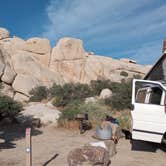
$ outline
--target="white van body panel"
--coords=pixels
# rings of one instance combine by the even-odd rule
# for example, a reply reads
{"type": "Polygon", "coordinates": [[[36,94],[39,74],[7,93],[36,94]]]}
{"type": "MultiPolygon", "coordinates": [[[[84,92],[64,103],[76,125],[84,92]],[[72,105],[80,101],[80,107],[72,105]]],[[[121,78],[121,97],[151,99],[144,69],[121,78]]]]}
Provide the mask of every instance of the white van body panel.
{"type": "Polygon", "coordinates": [[[138,80],[133,80],[132,99],[133,110],[131,111],[132,119],[132,139],[139,140],[149,141],[152,142],[161,143],[163,136],[166,131],[166,117],[165,98],[166,94],[165,92],[166,88],[159,82],[154,81],[138,80]],[[146,87],[138,90],[138,94],[142,89],[142,91],[145,90],[146,92],[145,101],[144,103],[140,103],[136,102],[136,98],[137,96],[135,93],[135,83],[138,82],[149,83],[149,87],[146,87]],[[148,102],[150,99],[150,93],[151,87],[160,87],[161,91],[162,91],[161,100],[159,104],[149,104],[148,102]]]}

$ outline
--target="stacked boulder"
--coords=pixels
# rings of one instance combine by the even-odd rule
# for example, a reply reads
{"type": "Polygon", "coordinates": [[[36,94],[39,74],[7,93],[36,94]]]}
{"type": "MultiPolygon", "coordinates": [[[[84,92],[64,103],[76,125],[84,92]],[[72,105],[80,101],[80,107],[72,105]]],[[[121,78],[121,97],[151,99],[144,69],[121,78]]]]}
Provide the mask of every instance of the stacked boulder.
{"type": "MultiPolygon", "coordinates": [[[[51,48],[50,43],[47,39],[37,38],[33,38],[26,41],[17,37],[10,38],[8,35],[4,35],[7,30],[0,29],[0,36],[1,34],[0,39],[0,74],[1,80],[4,84],[6,86],[11,86],[13,90],[13,95],[14,99],[21,101],[24,100],[22,101],[28,100],[29,96],[29,91],[33,88],[39,85],[43,85],[48,86],[55,82],[59,84],[63,83],[63,81],[59,74],[55,71],[56,72],[52,72],[48,69],[48,65],[50,60],[50,54],[51,48]],[[2,32],[1,31],[4,31],[4,33],[2,32]]],[[[9,31],[8,33],[5,34],[9,34],[9,31]]]]}
{"type": "Polygon", "coordinates": [[[120,71],[124,71],[128,73],[128,77],[131,77],[136,74],[143,76],[149,71],[149,66],[144,66],[124,61],[117,60],[107,57],[99,56],[89,53],[84,50],[82,41],[80,39],[68,38],[64,38],[60,39],[56,46],[52,50],[49,40],[45,38],[31,38],[26,41],[18,37],[10,37],[9,31],[3,28],[0,28],[0,77],[5,89],[7,95],[8,93],[17,100],[22,101],[28,100],[29,96],[29,91],[33,88],[39,85],[50,86],[54,83],[61,84],[71,82],[75,83],[77,82],[84,83],[88,83],[92,80],[103,79],[109,79],[118,82],[125,77],[120,75],[120,71]]]}

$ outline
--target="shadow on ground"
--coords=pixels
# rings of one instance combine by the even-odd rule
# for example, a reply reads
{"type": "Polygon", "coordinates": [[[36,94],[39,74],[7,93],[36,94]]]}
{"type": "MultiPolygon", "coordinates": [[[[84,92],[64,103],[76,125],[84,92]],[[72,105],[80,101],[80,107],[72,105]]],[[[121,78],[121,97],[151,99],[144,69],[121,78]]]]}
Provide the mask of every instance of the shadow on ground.
{"type": "Polygon", "coordinates": [[[136,151],[141,151],[152,152],[156,152],[158,150],[162,150],[160,151],[166,152],[166,144],[159,144],[151,142],[143,141],[136,140],[132,140],[132,136],[129,130],[122,129],[122,133],[124,134],[125,138],[126,139],[130,140],[131,144],[131,150],[136,151]]]}
{"type": "Polygon", "coordinates": [[[160,150],[164,152],[166,152],[166,144],[160,144],[149,142],[144,141],[132,140],[131,143],[131,150],[135,151],[139,151],[154,152],[154,153],[159,150],[160,150]]]}
{"type": "Polygon", "coordinates": [[[32,129],[32,136],[35,136],[43,133],[38,129],[31,126],[27,126],[19,124],[11,124],[13,125],[4,126],[0,126],[0,150],[5,149],[7,149],[16,148],[16,144],[12,142],[14,141],[25,138],[25,133],[26,127],[31,127],[32,129]]]}

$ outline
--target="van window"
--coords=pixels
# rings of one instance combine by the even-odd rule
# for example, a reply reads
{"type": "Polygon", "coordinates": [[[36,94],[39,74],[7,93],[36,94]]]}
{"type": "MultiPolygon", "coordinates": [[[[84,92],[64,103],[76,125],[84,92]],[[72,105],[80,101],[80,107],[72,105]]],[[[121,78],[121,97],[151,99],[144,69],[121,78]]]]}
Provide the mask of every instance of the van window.
{"type": "Polygon", "coordinates": [[[162,94],[162,90],[160,88],[156,87],[152,88],[151,88],[149,100],[149,104],[155,104],[160,105],[162,94]]]}
{"type": "Polygon", "coordinates": [[[147,90],[145,89],[143,90],[138,90],[136,97],[136,102],[139,103],[145,103],[146,93],[147,90]]]}
{"type": "Polygon", "coordinates": [[[135,102],[138,103],[151,104],[160,105],[161,103],[162,96],[163,90],[161,86],[157,84],[153,83],[137,81],[135,83],[135,102]]]}

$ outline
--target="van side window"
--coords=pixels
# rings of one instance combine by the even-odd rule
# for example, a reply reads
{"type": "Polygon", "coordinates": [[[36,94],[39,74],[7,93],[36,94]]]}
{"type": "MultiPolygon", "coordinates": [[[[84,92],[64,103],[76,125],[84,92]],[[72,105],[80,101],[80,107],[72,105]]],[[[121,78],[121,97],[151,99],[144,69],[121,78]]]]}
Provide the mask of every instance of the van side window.
{"type": "Polygon", "coordinates": [[[137,93],[136,98],[136,102],[139,103],[145,103],[146,94],[146,90],[139,90],[137,93]]]}
{"type": "Polygon", "coordinates": [[[146,82],[142,82],[136,81],[135,84],[135,101],[136,103],[147,104],[151,104],[160,105],[161,103],[163,91],[163,89],[160,85],[153,83],[146,82]]]}
{"type": "Polygon", "coordinates": [[[155,104],[160,105],[162,94],[162,90],[160,88],[156,87],[155,87],[151,89],[150,94],[149,100],[149,104],[155,104]]]}

